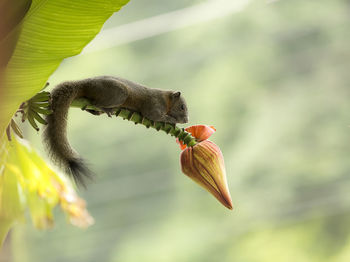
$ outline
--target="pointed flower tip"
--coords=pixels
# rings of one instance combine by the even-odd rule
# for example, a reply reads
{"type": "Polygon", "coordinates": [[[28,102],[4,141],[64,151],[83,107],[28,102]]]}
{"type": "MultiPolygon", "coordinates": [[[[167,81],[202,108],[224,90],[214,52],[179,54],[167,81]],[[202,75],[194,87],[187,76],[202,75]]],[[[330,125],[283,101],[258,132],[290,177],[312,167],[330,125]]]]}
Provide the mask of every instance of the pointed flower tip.
{"type": "Polygon", "coordinates": [[[224,206],[231,210],[233,210],[233,205],[232,200],[230,194],[229,194],[225,196],[223,196],[224,202],[219,201],[224,205],[224,206]]]}
{"type": "Polygon", "coordinates": [[[223,177],[222,177],[224,181],[220,185],[219,179],[217,179],[217,185],[219,190],[213,193],[209,190],[207,190],[215,196],[218,200],[221,203],[227,208],[231,210],[233,210],[233,205],[230,193],[229,192],[229,191],[226,179],[226,174],[224,171],[223,177]]]}
{"type": "Polygon", "coordinates": [[[188,147],[182,152],[180,157],[182,172],[189,177],[202,187],[212,194],[220,202],[227,208],[232,210],[233,208],[232,202],[227,183],[225,166],[224,165],[224,159],[219,147],[212,142],[207,140],[204,140],[192,147],[188,147]]]}

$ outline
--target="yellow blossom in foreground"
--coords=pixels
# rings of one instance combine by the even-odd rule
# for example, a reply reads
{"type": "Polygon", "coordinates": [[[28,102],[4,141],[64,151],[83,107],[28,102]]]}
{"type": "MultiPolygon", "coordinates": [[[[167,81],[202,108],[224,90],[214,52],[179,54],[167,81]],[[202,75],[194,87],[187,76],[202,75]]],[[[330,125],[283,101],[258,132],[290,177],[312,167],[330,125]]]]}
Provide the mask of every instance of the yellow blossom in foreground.
{"type": "Polygon", "coordinates": [[[93,219],[86,209],[86,205],[84,200],[79,198],[68,180],[53,171],[25,140],[20,140],[14,139],[10,142],[4,141],[4,149],[1,160],[0,167],[0,245],[10,227],[16,222],[23,220],[25,210],[25,206],[28,206],[30,215],[32,219],[34,226],[40,229],[51,228],[54,224],[53,210],[56,206],[60,206],[67,216],[71,224],[80,227],[86,227],[94,223],[93,219]]]}

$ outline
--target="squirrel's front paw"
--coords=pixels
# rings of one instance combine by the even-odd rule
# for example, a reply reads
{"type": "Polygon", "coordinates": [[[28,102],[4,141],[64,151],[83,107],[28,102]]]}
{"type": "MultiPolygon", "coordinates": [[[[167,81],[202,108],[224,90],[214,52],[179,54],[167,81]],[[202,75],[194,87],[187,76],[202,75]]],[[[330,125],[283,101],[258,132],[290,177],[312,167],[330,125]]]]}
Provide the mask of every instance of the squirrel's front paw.
{"type": "Polygon", "coordinates": [[[112,117],[112,113],[114,112],[114,108],[101,108],[102,111],[108,115],[108,117],[112,117]]]}

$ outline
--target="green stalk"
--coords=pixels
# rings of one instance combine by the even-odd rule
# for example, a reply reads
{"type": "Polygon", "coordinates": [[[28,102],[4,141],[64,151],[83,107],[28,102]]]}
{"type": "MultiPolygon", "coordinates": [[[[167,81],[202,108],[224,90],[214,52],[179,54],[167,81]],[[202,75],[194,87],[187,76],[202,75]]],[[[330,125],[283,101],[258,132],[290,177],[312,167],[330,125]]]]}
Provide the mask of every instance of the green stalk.
{"type": "MultiPolygon", "coordinates": [[[[122,108],[117,108],[112,110],[111,114],[121,117],[125,120],[131,121],[137,124],[141,124],[148,128],[152,128],[157,130],[157,131],[161,130],[168,134],[177,138],[185,144],[190,147],[192,147],[197,144],[196,140],[191,134],[184,130],[184,128],[180,128],[173,124],[162,122],[156,122],[148,119],[144,117],[139,113],[130,111],[130,110],[122,108]]],[[[90,102],[86,99],[81,98],[73,101],[71,105],[73,107],[79,107],[77,108],[92,110],[103,113],[102,110],[90,104],[90,102]]]]}

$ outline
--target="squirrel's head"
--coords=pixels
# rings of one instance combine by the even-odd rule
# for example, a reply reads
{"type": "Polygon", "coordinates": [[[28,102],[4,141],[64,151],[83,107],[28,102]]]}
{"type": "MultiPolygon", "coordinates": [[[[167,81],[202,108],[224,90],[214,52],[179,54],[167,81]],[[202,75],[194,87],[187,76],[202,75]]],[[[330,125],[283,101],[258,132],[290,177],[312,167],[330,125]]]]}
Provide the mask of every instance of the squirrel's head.
{"type": "Polygon", "coordinates": [[[170,107],[168,112],[168,116],[169,115],[173,117],[177,120],[177,123],[187,123],[189,119],[188,118],[188,114],[187,105],[183,97],[182,95],[181,97],[181,92],[177,91],[170,94],[170,107]]]}

